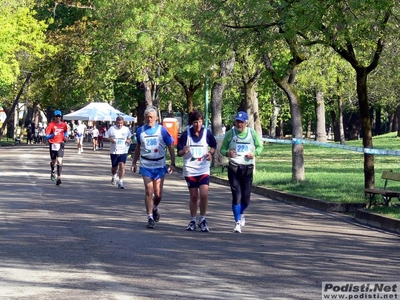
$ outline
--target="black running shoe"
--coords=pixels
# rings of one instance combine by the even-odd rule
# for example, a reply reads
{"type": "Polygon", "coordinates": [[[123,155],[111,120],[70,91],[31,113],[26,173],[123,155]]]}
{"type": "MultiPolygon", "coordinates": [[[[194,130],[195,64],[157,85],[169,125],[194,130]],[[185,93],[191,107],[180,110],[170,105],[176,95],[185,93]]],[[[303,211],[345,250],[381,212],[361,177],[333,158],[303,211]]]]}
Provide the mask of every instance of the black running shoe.
{"type": "Polygon", "coordinates": [[[60,178],[58,178],[56,182],[56,185],[60,185],[62,183],[60,178]]]}
{"type": "Polygon", "coordinates": [[[154,219],[149,218],[148,221],[147,225],[145,226],[148,228],[154,229],[155,228],[155,224],[154,219]]]}
{"type": "Polygon", "coordinates": [[[159,222],[160,216],[159,212],[158,214],[158,209],[154,210],[153,208],[153,217],[155,222],[159,222]]]}

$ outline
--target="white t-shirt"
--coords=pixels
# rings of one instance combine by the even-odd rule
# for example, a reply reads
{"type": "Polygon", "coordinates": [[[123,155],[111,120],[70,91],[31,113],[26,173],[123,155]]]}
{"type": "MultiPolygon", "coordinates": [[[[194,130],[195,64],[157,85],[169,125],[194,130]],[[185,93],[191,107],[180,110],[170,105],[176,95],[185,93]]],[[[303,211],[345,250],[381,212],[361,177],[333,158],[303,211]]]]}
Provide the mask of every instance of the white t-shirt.
{"type": "Polygon", "coordinates": [[[115,140],[116,143],[110,143],[110,153],[113,154],[124,154],[128,152],[129,145],[125,142],[131,137],[131,133],[128,127],[124,126],[123,125],[120,129],[115,125],[111,127],[110,127],[105,134],[105,138],[111,139],[115,140]]]}
{"type": "Polygon", "coordinates": [[[98,137],[99,135],[99,131],[96,127],[92,129],[91,133],[92,137],[98,137]]]}
{"type": "Polygon", "coordinates": [[[77,124],[76,131],[76,136],[77,138],[81,138],[83,139],[86,128],[86,125],[82,123],[78,125],[77,124]]]}

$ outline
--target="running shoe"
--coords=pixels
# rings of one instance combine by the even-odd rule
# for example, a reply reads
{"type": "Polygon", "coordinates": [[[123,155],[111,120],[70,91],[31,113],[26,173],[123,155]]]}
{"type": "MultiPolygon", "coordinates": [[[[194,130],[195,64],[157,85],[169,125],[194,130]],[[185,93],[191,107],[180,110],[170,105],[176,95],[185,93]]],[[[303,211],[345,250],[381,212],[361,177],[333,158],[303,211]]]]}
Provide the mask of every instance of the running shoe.
{"type": "Polygon", "coordinates": [[[241,227],[240,222],[237,222],[233,231],[235,233],[241,233],[241,227]]]}
{"type": "Polygon", "coordinates": [[[241,227],[244,227],[245,225],[245,216],[243,213],[241,216],[240,223],[241,227]]]}
{"type": "Polygon", "coordinates": [[[115,177],[113,176],[111,180],[111,184],[114,185],[116,185],[117,182],[115,177]]]}
{"type": "Polygon", "coordinates": [[[55,172],[51,172],[51,180],[54,181],[56,180],[56,177],[55,172]]]}
{"type": "Polygon", "coordinates": [[[60,185],[62,183],[60,178],[58,178],[56,182],[56,185],[60,185]]]}
{"type": "Polygon", "coordinates": [[[154,219],[150,218],[149,217],[148,222],[146,226],[148,228],[154,229],[155,228],[155,224],[154,219]]]}
{"type": "Polygon", "coordinates": [[[198,227],[200,228],[202,232],[209,232],[209,229],[207,225],[206,219],[204,219],[204,220],[198,223],[198,227]]]}
{"type": "Polygon", "coordinates": [[[122,183],[118,183],[118,188],[120,189],[124,189],[124,187],[122,183]]]}
{"type": "Polygon", "coordinates": [[[159,211],[158,213],[158,209],[154,210],[153,208],[153,217],[155,222],[159,222],[160,216],[159,211]]]}
{"type": "Polygon", "coordinates": [[[196,229],[196,225],[195,221],[190,221],[190,222],[186,229],[188,231],[195,231],[196,229]]]}

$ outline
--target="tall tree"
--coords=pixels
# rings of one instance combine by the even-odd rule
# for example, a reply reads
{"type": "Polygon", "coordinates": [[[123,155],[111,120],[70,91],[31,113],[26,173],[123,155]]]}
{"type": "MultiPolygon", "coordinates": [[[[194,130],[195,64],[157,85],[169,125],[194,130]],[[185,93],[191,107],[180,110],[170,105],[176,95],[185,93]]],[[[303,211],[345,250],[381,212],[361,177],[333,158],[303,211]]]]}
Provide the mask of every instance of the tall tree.
{"type": "MultiPolygon", "coordinates": [[[[283,90],[289,100],[290,106],[292,126],[292,137],[300,139],[303,138],[302,122],[300,104],[300,98],[295,87],[295,78],[298,66],[306,59],[306,57],[297,40],[296,36],[291,29],[282,18],[286,16],[281,11],[290,9],[273,1],[269,3],[256,1],[249,1],[239,0],[228,2],[215,0],[210,2],[214,5],[215,12],[221,19],[222,28],[230,30],[235,38],[236,42],[247,46],[252,52],[257,53],[264,63],[266,69],[277,86],[283,90]]],[[[304,148],[302,143],[294,143],[292,149],[292,179],[295,181],[305,181],[304,156],[304,148]]]]}
{"type": "MultiPolygon", "coordinates": [[[[47,27],[46,22],[36,20],[36,13],[33,9],[34,5],[34,1],[30,1],[0,0],[0,9],[1,13],[0,18],[0,36],[2,41],[0,45],[0,104],[5,110],[7,114],[6,123],[11,120],[14,109],[22,94],[24,86],[31,76],[36,64],[41,60],[45,58],[47,54],[51,54],[54,50],[45,41],[46,37],[44,33],[47,27]],[[22,89],[13,88],[20,85],[22,89]],[[14,94],[18,91],[18,95],[14,94]]],[[[0,132],[0,137],[3,135],[4,125],[0,132]]]]}
{"type": "MultiPolygon", "coordinates": [[[[363,145],[366,148],[373,148],[371,118],[370,120],[367,86],[368,75],[377,67],[384,47],[385,41],[391,29],[398,25],[392,24],[388,21],[396,22],[393,14],[398,11],[397,5],[391,0],[371,0],[366,2],[354,0],[344,2],[332,1],[323,2],[310,0],[305,3],[290,3],[292,15],[296,16],[293,21],[298,33],[306,40],[311,43],[321,43],[330,47],[351,65],[356,74],[358,102],[361,121],[363,145]]],[[[373,188],[375,184],[374,171],[374,154],[364,153],[364,187],[373,188]]]]}
{"type": "Polygon", "coordinates": [[[225,158],[220,154],[219,150],[221,147],[223,138],[219,138],[223,136],[222,127],[222,111],[223,95],[225,88],[227,84],[226,82],[233,70],[235,63],[235,56],[232,52],[231,58],[221,61],[219,65],[219,73],[218,77],[214,79],[214,82],[212,88],[211,96],[212,126],[212,130],[214,135],[218,137],[217,140],[217,147],[218,151],[215,152],[213,158],[213,167],[218,166],[224,164],[225,158]]]}

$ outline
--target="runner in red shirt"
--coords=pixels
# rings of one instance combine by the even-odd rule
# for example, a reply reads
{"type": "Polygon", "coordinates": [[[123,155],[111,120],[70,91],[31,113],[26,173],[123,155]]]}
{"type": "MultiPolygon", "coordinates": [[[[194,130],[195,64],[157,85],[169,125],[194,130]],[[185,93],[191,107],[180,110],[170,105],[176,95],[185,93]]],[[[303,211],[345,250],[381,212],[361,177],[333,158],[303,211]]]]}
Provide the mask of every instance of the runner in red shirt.
{"type": "Polygon", "coordinates": [[[56,185],[61,185],[62,162],[64,155],[64,150],[65,142],[68,138],[68,129],[66,123],[61,120],[62,114],[60,110],[55,110],[54,114],[55,116],[54,120],[47,125],[46,132],[46,137],[49,143],[49,147],[51,162],[50,161],[51,173],[51,180],[55,181],[57,179],[56,185]],[[57,162],[57,177],[56,176],[54,170],[57,162]]]}
{"type": "Polygon", "coordinates": [[[107,130],[103,124],[100,124],[99,128],[97,129],[99,129],[98,142],[98,147],[101,151],[103,149],[104,143],[104,136],[107,130]]]}

